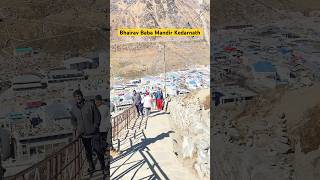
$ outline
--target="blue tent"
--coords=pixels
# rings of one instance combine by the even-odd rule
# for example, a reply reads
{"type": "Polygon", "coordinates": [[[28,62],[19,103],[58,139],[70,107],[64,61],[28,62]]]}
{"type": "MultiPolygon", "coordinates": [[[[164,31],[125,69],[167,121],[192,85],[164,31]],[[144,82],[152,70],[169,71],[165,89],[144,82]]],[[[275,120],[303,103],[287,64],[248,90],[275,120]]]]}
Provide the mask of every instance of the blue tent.
{"type": "Polygon", "coordinates": [[[253,65],[254,71],[257,72],[276,72],[276,70],[272,64],[271,62],[265,61],[260,61],[254,64],[253,65]]]}
{"type": "Polygon", "coordinates": [[[282,54],[286,54],[290,52],[291,52],[293,51],[287,48],[281,48],[280,51],[282,54]]]}

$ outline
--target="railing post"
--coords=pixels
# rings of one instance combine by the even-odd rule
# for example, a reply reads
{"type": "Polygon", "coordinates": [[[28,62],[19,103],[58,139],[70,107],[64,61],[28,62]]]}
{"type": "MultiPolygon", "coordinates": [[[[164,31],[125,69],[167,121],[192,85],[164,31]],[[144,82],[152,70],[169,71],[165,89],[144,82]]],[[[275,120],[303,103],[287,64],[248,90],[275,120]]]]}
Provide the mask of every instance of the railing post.
{"type": "Polygon", "coordinates": [[[62,168],[61,165],[61,154],[59,153],[56,158],[57,158],[57,180],[61,180],[62,179],[61,176],[62,175],[61,168],[62,168]]]}
{"type": "Polygon", "coordinates": [[[47,180],[50,180],[51,178],[51,160],[48,160],[47,163],[47,180]]]}
{"type": "Polygon", "coordinates": [[[78,151],[77,156],[77,160],[78,164],[77,162],[78,174],[78,179],[81,179],[81,172],[80,174],[81,166],[80,156],[81,150],[81,146],[80,148],[81,145],[79,140],[78,138],[77,145],[78,149],[77,147],[78,151]]]}
{"type": "Polygon", "coordinates": [[[126,129],[129,129],[129,119],[127,115],[125,120],[126,122],[126,129]]]}
{"type": "MultiPolygon", "coordinates": [[[[116,138],[118,138],[119,132],[119,123],[120,122],[116,121],[116,138]]],[[[118,120],[118,119],[117,118],[117,120],[118,120]]]]}
{"type": "Polygon", "coordinates": [[[120,149],[120,139],[117,139],[117,140],[118,149],[117,147],[119,153],[120,149]]]}
{"type": "Polygon", "coordinates": [[[83,152],[81,139],[78,140],[79,144],[79,155],[80,165],[80,169],[82,169],[83,165],[82,161],[83,163],[83,152]]]}
{"type": "Polygon", "coordinates": [[[130,113],[131,109],[128,109],[128,110],[126,114],[126,118],[128,123],[128,127],[131,123],[130,119],[131,121],[130,113]]]}
{"type": "Polygon", "coordinates": [[[76,144],[77,143],[73,144],[73,148],[74,160],[74,178],[77,179],[77,173],[76,162],[76,158],[75,160],[76,156],[76,144]]]}
{"type": "Polygon", "coordinates": [[[114,117],[112,124],[113,122],[113,127],[111,128],[112,130],[112,137],[115,141],[115,131],[116,133],[115,128],[115,119],[114,117]]]}
{"type": "Polygon", "coordinates": [[[76,171],[76,179],[79,180],[80,179],[79,174],[80,176],[79,171],[80,171],[79,166],[79,161],[78,157],[79,159],[78,152],[79,154],[79,149],[78,144],[79,146],[78,139],[75,143],[76,150],[75,154],[76,158],[75,156],[76,168],[75,167],[76,171]]]}

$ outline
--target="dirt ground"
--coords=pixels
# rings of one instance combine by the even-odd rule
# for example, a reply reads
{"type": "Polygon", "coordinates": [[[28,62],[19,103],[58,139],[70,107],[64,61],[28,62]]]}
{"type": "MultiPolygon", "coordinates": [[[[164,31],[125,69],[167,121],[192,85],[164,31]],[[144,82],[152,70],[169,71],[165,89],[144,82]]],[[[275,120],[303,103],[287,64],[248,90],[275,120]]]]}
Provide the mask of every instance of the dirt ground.
{"type": "Polygon", "coordinates": [[[261,119],[269,119],[269,120],[277,118],[282,115],[286,116],[289,136],[292,142],[300,141],[302,152],[307,153],[318,149],[320,144],[319,136],[320,122],[320,99],[316,98],[320,89],[320,85],[316,83],[316,85],[295,90],[281,89],[271,91],[258,97],[252,102],[247,105],[244,109],[237,109],[239,114],[234,117],[235,121],[234,122],[242,132],[246,132],[249,124],[255,123],[261,119]]]}

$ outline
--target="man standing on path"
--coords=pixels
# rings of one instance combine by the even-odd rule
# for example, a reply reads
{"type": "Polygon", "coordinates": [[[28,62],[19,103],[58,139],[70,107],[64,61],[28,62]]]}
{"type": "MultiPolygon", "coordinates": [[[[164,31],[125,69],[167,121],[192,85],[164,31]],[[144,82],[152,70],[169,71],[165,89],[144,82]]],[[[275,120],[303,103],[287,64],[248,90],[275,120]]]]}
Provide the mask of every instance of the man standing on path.
{"type": "Polygon", "coordinates": [[[97,95],[96,97],[95,95],[95,103],[101,115],[100,133],[104,141],[105,143],[106,141],[106,148],[110,148],[110,154],[117,154],[117,152],[113,146],[112,141],[112,127],[111,120],[110,116],[108,119],[108,106],[104,103],[101,95],[97,95]]]}
{"type": "Polygon", "coordinates": [[[151,109],[152,105],[152,100],[151,96],[150,96],[148,91],[147,90],[146,95],[143,99],[143,106],[145,110],[145,114],[147,119],[148,119],[148,117],[150,114],[151,109]]]}
{"type": "Polygon", "coordinates": [[[141,97],[140,93],[137,93],[134,89],[133,92],[133,104],[135,105],[137,112],[139,118],[141,114],[142,118],[143,118],[143,111],[141,107],[141,103],[142,105],[141,100],[142,100],[141,97]]]}
{"type": "Polygon", "coordinates": [[[104,152],[103,152],[101,147],[97,147],[97,142],[100,139],[99,128],[101,120],[101,116],[99,110],[93,102],[85,100],[81,91],[77,90],[73,92],[73,96],[76,102],[72,108],[70,114],[71,112],[71,121],[76,131],[76,135],[81,138],[85,149],[86,154],[86,158],[89,166],[88,173],[93,173],[95,170],[95,166],[93,162],[93,151],[95,151],[100,163],[101,168],[104,174],[108,172],[105,166],[104,156],[104,152]]]}

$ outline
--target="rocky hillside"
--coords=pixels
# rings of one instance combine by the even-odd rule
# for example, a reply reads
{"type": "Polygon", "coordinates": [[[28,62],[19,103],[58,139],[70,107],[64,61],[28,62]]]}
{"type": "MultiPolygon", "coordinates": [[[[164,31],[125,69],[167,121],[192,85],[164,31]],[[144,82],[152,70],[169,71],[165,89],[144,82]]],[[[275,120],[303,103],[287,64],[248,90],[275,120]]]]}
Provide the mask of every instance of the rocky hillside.
{"type": "Polygon", "coordinates": [[[212,172],[217,179],[262,179],[266,180],[279,179],[306,179],[315,180],[319,178],[319,171],[320,165],[318,161],[320,156],[319,125],[319,107],[320,101],[316,97],[320,87],[318,83],[317,86],[307,87],[297,90],[289,90],[285,89],[269,92],[256,98],[255,101],[243,106],[226,106],[216,109],[211,141],[214,148],[212,157],[213,161],[212,172]]]}
{"type": "Polygon", "coordinates": [[[115,0],[111,2],[111,59],[111,76],[121,76],[125,78],[134,78],[152,74],[155,75],[164,72],[166,66],[167,71],[189,67],[193,65],[208,65],[210,56],[208,38],[209,40],[209,27],[210,23],[209,18],[209,0],[188,0],[184,1],[180,0],[133,0],[117,1],[115,0]],[[117,37],[117,30],[120,28],[204,28],[205,37],[117,37]],[[160,41],[166,43],[166,48],[165,52],[162,44],[159,43],[160,41]]]}
{"type": "Polygon", "coordinates": [[[171,126],[172,126],[175,132],[173,141],[175,153],[181,161],[182,161],[192,170],[196,172],[201,179],[210,179],[210,108],[208,103],[209,99],[209,89],[204,89],[198,92],[194,92],[184,97],[180,97],[175,99],[171,102],[169,106],[170,110],[170,121],[172,122],[171,126]]]}
{"type": "MultiPolygon", "coordinates": [[[[117,29],[120,28],[191,28],[189,27],[198,28],[204,28],[207,34],[209,34],[209,18],[210,8],[208,0],[184,0],[186,1],[178,0],[133,0],[117,1],[115,0],[111,2],[111,40],[116,43],[123,42],[128,42],[151,41],[156,39],[167,40],[170,38],[145,38],[121,37],[121,38],[117,36],[117,29]]],[[[179,37],[179,40],[189,40],[192,38],[185,38],[179,37]]]]}
{"type": "Polygon", "coordinates": [[[0,31],[0,47],[6,52],[13,53],[12,48],[17,47],[25,47],[27,46],[35,48],[43,49],[44,51],[59,54],[63,54],[67,51],[88,51],[95,49],[103,48],[106,44],[103,40],[105,36],[106,20],[106,0],[85,1],[83,0],[78,1],[74,0],[56,0],[58,1],[51,0],[35,1],[37,0],[22,1],[24,2],[13,0],[4,0],[0,2],[0,31]]]}
{"type": "Polygon", "coordinates": [[[211,15],[212,15],[214,20],[213,24],[218,27],[223,26],[229,25],[244,24],[250,24],[265,23],[275,21],[284,18],[291,17],[288,13],[293,12],[300,12],[306,14],[312,11],[319,10],[320,8],[320,1],[314,0],[245,0],[241,1],[233,0],[228,0],[222,1],[214,0],[211,2],[213,7],[211,15]]]}

